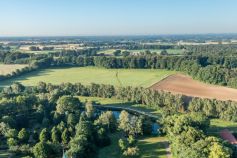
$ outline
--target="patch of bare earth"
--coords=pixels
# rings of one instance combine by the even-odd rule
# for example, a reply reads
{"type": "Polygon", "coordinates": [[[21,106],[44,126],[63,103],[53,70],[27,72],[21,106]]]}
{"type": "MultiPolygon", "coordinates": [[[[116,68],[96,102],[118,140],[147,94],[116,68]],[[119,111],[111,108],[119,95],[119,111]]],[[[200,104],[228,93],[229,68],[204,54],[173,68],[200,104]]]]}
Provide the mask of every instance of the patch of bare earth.
{"type": "Polygon", "coordinates": [[[237,89],[229,88],[221,86],[218,86],[207,84],[194,80],[190,77],[185,75],[179,74],[174,74],[176,75],[171,75],[157,83],[150,87],[152,89],[166,91],[170,92],[174,94],[182,94],[187,96],[205,98],[221,100],[228,100],[237,101],[237,89]]]}
{"type": "Polygon", "coordinates": [[[21,69],[27,66],[28,65],[14,64],[11,65],[7,64],[0,64],[0,75],[5,75],[10,74],[18,69],[21,69]]]}

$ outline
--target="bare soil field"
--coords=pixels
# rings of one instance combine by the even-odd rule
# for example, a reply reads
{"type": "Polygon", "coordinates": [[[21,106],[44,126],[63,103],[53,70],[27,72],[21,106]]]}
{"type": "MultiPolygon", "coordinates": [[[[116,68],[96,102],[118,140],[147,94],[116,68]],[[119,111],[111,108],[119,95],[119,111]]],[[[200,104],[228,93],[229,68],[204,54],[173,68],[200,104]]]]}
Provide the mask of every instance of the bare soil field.
{"type": "Polygon", "coordinates": [[[221,86],[217,86],[203,83],[192,79],[191,77],[180,74],[174,74],[176,75],[171,75],[150,87],[153,88],[151,89],[166,91],[170,92],[174,94],[181,94],[192,97],[208,98],[212,99],[223,100],[228,100],[237,101],[237,89],[229,88],[221,86]]]}
{"type": "Polygon", "coordinates": [[[21,69],[27,66],[27,65],[14,64],[12,65],[4,64],[0,64],[0,75],[5,75],[10,74],[16,70],[19,69],[21,69]]]}

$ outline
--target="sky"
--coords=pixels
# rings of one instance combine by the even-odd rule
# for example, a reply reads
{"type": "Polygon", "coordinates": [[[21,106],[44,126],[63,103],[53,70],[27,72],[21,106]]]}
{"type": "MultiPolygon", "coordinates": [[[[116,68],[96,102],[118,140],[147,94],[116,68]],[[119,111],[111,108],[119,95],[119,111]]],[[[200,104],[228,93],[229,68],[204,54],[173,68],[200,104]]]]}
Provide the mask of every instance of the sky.
{"type": "Polygon", "coordinates": [[[217,33],[237,33],[237,0],[0,0],[0,36],[64,36],[97,35],[149,35],[172,34],[194,34],[217,33]]]}

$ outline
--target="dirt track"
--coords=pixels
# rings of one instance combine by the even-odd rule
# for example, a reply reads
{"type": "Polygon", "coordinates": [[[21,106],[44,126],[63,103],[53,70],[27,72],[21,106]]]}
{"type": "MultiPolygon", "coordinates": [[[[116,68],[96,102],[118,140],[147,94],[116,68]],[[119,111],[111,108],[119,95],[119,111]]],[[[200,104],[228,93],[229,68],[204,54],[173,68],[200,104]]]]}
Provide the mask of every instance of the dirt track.
{"type": "Polygon", "coordinates": [[[194,80],[190,77],[180,74],[174,74],[176,75],[172,75],[157,83],[150,87],[153,89],[166,91],[170,92],[174,94],[182,94],[187,96],[196,97],[216,99],[221,100],[230,100],[237,101],[237,89],[229,88],[220,86],[216,86],[207,84],[194,80]]]}

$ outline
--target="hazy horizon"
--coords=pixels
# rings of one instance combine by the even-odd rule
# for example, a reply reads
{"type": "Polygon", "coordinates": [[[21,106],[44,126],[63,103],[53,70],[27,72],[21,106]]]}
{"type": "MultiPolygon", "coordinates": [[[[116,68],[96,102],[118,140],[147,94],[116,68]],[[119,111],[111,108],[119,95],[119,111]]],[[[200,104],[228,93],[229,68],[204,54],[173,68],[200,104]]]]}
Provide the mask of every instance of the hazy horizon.
{"type": "Polygon", "coordinates": [[[237,23],[233,20],[237,18],[237,1],[233,0],[226,1],[222,0],[201,0],[197,1],[183,0],[178,1],[174,0],[142,0],[138,1],[132,0],[128,1],[124,0],[117,1],[113,0],[108,0],[98,1],[94,0],[90,1],[76,0],[49,0],[34,1],[28,0],[9,0],[7,1],[0,1],[1,8],[0,13],[1,24],[0,29],[0,37],[7,37],[58,36],[145,36],[168,35],[211,34],[226,34],[237,33],[237,23]]]}

